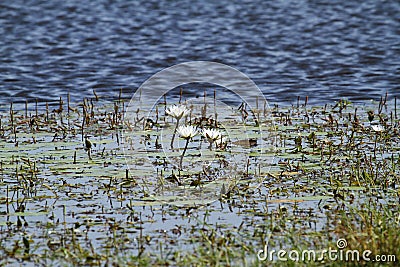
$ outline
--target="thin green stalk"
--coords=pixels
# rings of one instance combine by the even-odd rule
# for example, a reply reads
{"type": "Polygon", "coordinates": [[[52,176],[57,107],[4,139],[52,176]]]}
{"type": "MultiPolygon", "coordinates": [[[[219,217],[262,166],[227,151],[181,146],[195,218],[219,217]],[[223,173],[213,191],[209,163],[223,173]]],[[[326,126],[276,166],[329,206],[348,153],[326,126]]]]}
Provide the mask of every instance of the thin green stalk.
{"type": "Polygon", "coordinates": [[[190,139],[191,138],[187,138],[186,141],[186,142],[183,153],[182,154],[180,159],[180,163],[179,167],[180,165],[180,170],[182,170],[182,168],[183,158],[187,149],[190,139]]]}
{"type": "Polygon", "coordinates": [[[179,119],[177,119],[177,120],[174,131],[172,137],[170,147],[171,145],[171,149],[173,149],[173,145],[177,129],[179,125],[179,119]]]}

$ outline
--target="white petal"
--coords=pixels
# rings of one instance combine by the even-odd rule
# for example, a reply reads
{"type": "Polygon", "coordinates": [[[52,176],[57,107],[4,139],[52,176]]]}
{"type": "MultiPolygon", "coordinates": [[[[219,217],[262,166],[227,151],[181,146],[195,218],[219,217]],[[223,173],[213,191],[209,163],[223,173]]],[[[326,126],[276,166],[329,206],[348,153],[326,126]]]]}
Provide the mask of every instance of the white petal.
{"type": "Polygon", "coordinates": [[[371,126],[374,131],[376,132],[380,132],[384,130],[382,126],[378,125],[373,125],[371,126]]]}

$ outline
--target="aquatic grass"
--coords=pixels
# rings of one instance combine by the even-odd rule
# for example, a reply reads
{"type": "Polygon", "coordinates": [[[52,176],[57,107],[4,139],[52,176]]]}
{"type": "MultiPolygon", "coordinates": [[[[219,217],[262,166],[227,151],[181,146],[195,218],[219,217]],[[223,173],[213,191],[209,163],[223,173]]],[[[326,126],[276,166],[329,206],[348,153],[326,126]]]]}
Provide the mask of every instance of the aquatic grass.
{"type": "MultiPolygon", "coordinates": [[[[351,205],[346,205],[347,209],[334,218],[342,221],[334,225],[335,233],[347,233],[348,240],[350,243],[351,247],[359,247],[364,250],[369,249],[375,254],[386,254],[391,251],[398,256],[399,250],[399,240],[392,235],[400,230],[399,211],[399,206],[393,201],[389,201],[385,203],[378,203],[371,197],[366,203],[362,203],[359,208],[351,205]],[[365,240],[371,236],[377,237],[372,240],[365,240]],[[343,215],[348,218],[344,220],[343,215]],[[352,228],[353,232],[348,231],[352,228]],[[396,248],[394,252],[392,248],[396,248]]],[[[378,190],[375,197],[379,197],[380,193],[378,190]]]]}

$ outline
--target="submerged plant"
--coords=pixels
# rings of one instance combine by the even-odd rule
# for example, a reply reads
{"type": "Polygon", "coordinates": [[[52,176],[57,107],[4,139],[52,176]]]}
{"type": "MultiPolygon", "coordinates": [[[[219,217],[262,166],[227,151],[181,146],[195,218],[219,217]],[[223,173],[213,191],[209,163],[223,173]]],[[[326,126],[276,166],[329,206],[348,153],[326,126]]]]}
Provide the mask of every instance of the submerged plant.
{"type": "Polygon", "coordinates": [[[177,130],[178,134],[182,137],[180,138],[186,139],[186,143],[182,155],[181,155],[179,168],[182,170],[182,166],[183,158],[187,149],[189,143],[191,138],[193,138],[197,133],[197,129],[193,126],[189,125],[191,126],[180,126],[177,130]]]}
{"type": "Polygon", "coordinates": [[[166,110],[166,114],[176,119],[176,122],[175,129],[174,129],[171,141],[171,149],[173,149],[173,145],[175,137],[176,132],[179,125],[179,122],[181,118],[186,116],[188,115],[190,111],[185,106],[181,105],[171,105],[173,106],[169,106],[166,110]]]}

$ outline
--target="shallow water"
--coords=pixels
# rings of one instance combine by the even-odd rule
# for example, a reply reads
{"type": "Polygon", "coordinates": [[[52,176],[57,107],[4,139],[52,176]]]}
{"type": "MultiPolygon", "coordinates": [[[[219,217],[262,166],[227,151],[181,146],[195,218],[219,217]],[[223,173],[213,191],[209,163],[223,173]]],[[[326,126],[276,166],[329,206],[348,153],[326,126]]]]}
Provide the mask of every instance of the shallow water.
{"type": "MultiPolygon", "coordinates": [[[[127,102],[116,102],[108,106],[100,101],[85,101],[86,105],[73,105],[71,110],[53,111],[38,110],[38,116],[15,110],[0,117],[0,241],[0,265],[13,266],[19,263],[25,266],[49,265],[108,265],[102,262],[121,262],[128,267],[128,261],[137,262],[142,256],[153,261],[162,258],[175,266],[177,253],[184,257],[201,255],[202,250],[209,254],[209,245],[220,240],[232,242],[226,248],[246,257],[250,263],[256,262],[257,251],[263,247],[268,233],[272,234],[273,248],[293,248],[297,237],[307,243],[307,248],[314,249],[320,244],[327,246],[326,240],[344,236],[336,232],[338,222],[334,220],[344,209],[357,208],[376,200],[383,207],[398,209],[399,169],[399,144],[397,107],[392,100],[385,104],[367,102],[363,105],[353,105],[346,101],[318,108],[304,105],[287,107],[273,107],[271,113],[259,110],[260,129],[253,118],[243,119],[243,113],[229,107],[208,105],[207,112],[212,117],[218,113],[218,125],[230,139],[225,149],[212,149],[198,136],[192,138],[180,172],[174,167],[182,154],[169,147],[175,121],[165,114],[163,104],[158,103],[158,123],[144,131],[142,126],[144,110],[135,114],[123,111],[130,110],[127,102]],[[243,138],[256,138],[257,145],[249,147],[236,142],[243,138]],[[182,185],[170,180],[175,168],[182,185]],[[83,139],[87,134],[93,144],[90,151],[83,139]],[[381,132],[372,129],[371,125],[383,124],[381,132]],[[82,106],[89,115],[82,124],[82,106]],[[191,185],[197,177],[201,182],[200,186],[191,185]],[[73,258],[65,257],[66,253],[78,253],[73,258]],[[223,193],[221,182],[230,192],[223,193]],[[375,111],[371,122],[369,111],[375,111]]],[[[200,100],[190,102],[191,112],[188,118],[199,117],[206,104],[200,100]]],[[[175,149],[182,150],[185,141],[175,139],[175,149]]],[[[232,256],[232,262],[238,261],[237,256],[232,256]]],[[[397,225],[387,219],[387,225],[397,225]]]]}
{"type": "Polygon", "coordinates": [[[390,97],[400,96],[399,78],[400,52],[400,3],[396,1],[327,1],[235,1],[203,2],[138,1],[130,2],[101,0],[89,3],[78,1],[7,1],[0,3],[0,104],[30,100],[51,101],[70,92],[72,101],[81,101],[83,97],[91,96],[94,88],[101,97],[117,98],[121,87],[125,98],[129,97],[145,80],[158,71],[178,63],[197,60],[216,61],[235,67],[253,79],[271,102],[287,103],[296,100],[298,96],[310,95],[310,102],[323,103],[346,97],[352,100],[378,98],[388,91],[390,97]]]}

